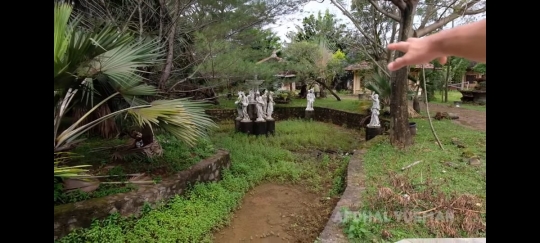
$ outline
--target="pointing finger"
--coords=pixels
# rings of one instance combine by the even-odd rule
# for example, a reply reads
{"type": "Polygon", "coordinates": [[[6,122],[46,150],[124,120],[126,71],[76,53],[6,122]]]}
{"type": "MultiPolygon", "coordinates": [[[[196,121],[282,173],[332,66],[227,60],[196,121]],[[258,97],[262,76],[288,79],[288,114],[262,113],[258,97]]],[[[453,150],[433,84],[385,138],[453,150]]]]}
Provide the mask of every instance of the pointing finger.
{"type": "Polygon", "coordinates": [[[409,43],[405,42],[399,42],[397,43],[393,43],[388,45],[387,48],[390,50],[397,50],[403,52],[407,52],[409,47],[409,43]]]}

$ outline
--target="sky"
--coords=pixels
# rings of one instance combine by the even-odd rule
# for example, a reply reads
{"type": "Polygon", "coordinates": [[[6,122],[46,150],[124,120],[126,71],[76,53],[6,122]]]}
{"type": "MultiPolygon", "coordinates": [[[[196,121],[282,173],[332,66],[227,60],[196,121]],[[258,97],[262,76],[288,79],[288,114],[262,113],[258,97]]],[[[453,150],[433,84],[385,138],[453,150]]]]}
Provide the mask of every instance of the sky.
{"type": "MultiPolygon", "coordinates": [[[[297,25],[301,25],[302,19],[312,14],[316,15],[320,11],[323,13],[328,9],[330,13],[335,15],[337,19],[341,20],[341,22],[353,30],[355,28],[352,22],[335,6],[328,0],[325,0],[321,3],[315,1],[311,1],[308,3],[298,12],[280,17],[276,22],[276,24],[269,25],[266,27],[273,30],[282,39],[280,40],[288,42],[290,41],[286,36],[287,33],[296,29],[295,26],[297,25]]],[[[350,8],[350,0],[344,0],[344,6],[348,11],[350,8]]],[[[457,19],[454,24],[457,26],[463,23],[457,19]]],[[[420,19],[415,17],[415,23],[419,24],[420,19]]],[[[451,28],[451,23],[448,23],[444,28],[451,28]]],[[[479,19],[480,17],[475,18],[479,19]]]]}

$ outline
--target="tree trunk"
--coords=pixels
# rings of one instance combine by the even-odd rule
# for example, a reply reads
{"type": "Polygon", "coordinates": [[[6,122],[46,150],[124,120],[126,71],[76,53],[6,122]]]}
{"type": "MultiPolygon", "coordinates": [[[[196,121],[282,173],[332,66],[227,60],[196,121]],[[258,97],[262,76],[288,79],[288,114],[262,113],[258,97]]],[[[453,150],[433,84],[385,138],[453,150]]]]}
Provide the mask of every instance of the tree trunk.
{"type": "MultiPolygon", "coordinates": [[[[444,102],[447,103],[448,101],[448,85],[450,77],[450,68],[452,67],[451,62],[452,57],[448,57],[447,63],[448,67],[446,77],[444,91],[445,98],[444,96],[444,102]]],[[[454,28],[454,22],[452,19],[452,28],[454,28]]]]}
{"type": "Polygon", "coordinates": [[[161,89],[165,89],[165,82],[169,79],[173,65],[174,58],[174,49],[176,30],[178,19],[179,19],[180,11],[179,12],[180,7],[179,0],[176,0],[175,3],[174,10],[175,8],[175,15],[172,19],[172,24],[168,37],[168,51],[167,55],[166,62],[158,87],[161,89]]]}
{"type": "MultiPolygon", "coordinates": [[[[408,103],[407,99],[408,83],[408,65],[392,73],[391,82],[392,89],[390,105],[390,109],[392,120],[391,119],[392,130],[390,134],[390,142],[394,147],[405,148],[413,144],[413,139],[410,132],[408,117],[408,103]]],[[[418,1],[413,0],[411,1],[407,1],[406,6],[400,9],[401,24],[400,27],[400,41],[405,41],[412,35],[412,29],[413,19],[418,1]]],[[[404,52],[396,51],[396,59],[403,56],[404,52]]]]}
{"type": "Polygon", "coordinates": [[[164,12],[165,4],[164,0],[159,0],[160,8],[159,6],[160,12],[159,11],[160,16],[159,25],[159,31],[158,38],[161,42],[163,37],[164,21],[165,21],[164,16],[164,12]]]}
{"type": "Polygon", "coordinates": [[[451,64],[451,57],[448,58],[447,69],[445,81],[444,94],[444,101],[445,103],[448,102],[448,87],[450,76],[450,70],[452,65],[451,64]]]}
{"type": "MultiPolygon", "coordinates": [[[[391,38],[390,43],[394,43],[397,32],[397,30],[398,22],[394,21],[392,25],[392,27],[391,38]]],[[[393,60],[392,57],[393,51],[387,50],[387,63],[389,63],[393,60]]]]}
{"type": "Polygon", "coordinates": [[[322,91],[324,89],[330,90],[328,91],[339,101],[341,101],[341,98],[331,89],[323,82],[316,80],[316,82],[320,84],[323,88],[323,89],[320,90],[322,91]]]}

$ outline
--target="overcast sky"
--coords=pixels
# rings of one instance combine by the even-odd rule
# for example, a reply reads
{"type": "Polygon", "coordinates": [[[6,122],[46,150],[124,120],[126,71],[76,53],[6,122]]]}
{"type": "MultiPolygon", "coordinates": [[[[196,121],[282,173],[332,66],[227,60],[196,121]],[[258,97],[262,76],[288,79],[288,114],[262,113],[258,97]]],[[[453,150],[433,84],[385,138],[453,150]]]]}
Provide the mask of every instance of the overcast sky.
{"type": "MultiPolygon", "coordinates": [[[[341,11],[327,0],[322,3],[312,1],[308,3],[298,12],[280,17],[276,22],[276,24],[267,26],[270,28],[283,40],[289,41],[285,36],[287,32],[295,30],[295,25],[301,25],[302,19],[312,14],[316,15],[320,11],[324,14],[327,8],[330,13],[336,15],[336,18],[342,20],[342,24],[343,23],[352,28],[354,28],[353,24],[347,17],[343,15],[341,11]]],[[[350,4],[350,0],[346,0],[345,3],[350,4]]],[[[345,7],[349,10],[349,5],[345,7]]]]}
{"type": "MultiPolygon", "coordinates": [[[[275,24],[266,26],[276,32],[279,37],[283,40],[289,42],[285,35],[290,31],[295,30],[295,25],[301,25],[302,19],[312,14],[316,15],[320,11],[324,14],[327,8],[330,13],[335,15],[337,19],[341,20],[341,23],[343,23],[350,28],[353,29],[355,28],[351,21],[347,17],[343,15],[341,11],[328,0],[325,0],[322,4],[315,1],[312,1],[308,3],[298,12],[289,15],[283,16],[278,19],[275,24]]],[[[350,0],[344,0],[344,7],[348,10],[350,10],[350,0]]],[[[461,24],[459,20],[455,21],[455,27],[461,24]]],[[[443,28],[451,28],[451,22],[443,28]]],[[[419,19],[415,19],[415,22],[419,22],[419,19]]]]}

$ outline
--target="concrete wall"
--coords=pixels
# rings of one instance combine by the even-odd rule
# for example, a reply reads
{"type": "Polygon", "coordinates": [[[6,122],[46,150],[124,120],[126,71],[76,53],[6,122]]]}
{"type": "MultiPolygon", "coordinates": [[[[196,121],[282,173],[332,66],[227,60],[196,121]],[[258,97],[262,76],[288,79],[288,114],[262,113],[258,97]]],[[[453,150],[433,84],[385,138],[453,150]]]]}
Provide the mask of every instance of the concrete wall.
{"type": "Polygon", "coordinates": [[[231,162],[228,151],[218,150],[214,156],[203,160],[197,164],[168,178],[163,179],[162,182],[155,185],[148,185],[140,186],[137,190],[126,193],[116,194],[100,198],[91,199],[74,203],[59,205],[54,207],[54,238],[55,240],[66,235],[74,229],[79,228],[89,227],[93,219],[103,219],[113,213],[118,212],[123,216],[138,215],[146,202],[152,204],[169,199],[177,195],[182,194],[189,184],[200,182],[216,181],[221,179],[222,170],[229,167],[231,162]]]}

